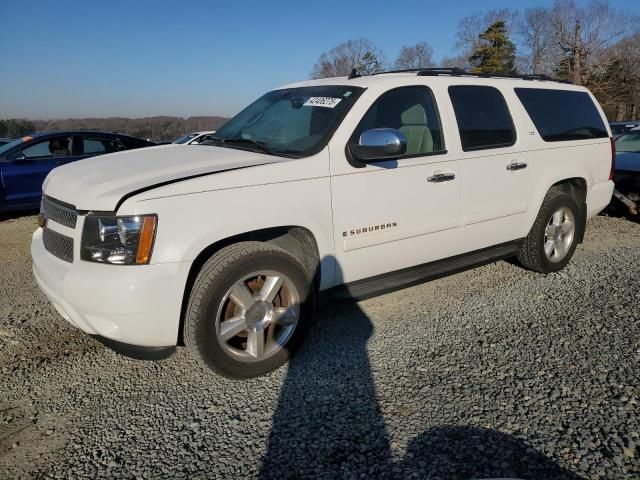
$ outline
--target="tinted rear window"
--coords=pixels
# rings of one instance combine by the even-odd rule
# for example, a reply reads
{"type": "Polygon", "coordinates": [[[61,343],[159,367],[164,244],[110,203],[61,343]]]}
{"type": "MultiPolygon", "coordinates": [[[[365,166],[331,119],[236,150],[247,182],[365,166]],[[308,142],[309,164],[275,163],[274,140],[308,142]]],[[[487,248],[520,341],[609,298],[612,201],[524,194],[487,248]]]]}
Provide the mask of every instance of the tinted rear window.
{"type": "Polygon", "coordinates": [[[124,136],[120,136],[119,139],[122,144],[128,149],[133,149],[145,147],[155,145],[154,143],[144,140],[131,137],[124,136]]]}
{"type": "Polygon", "coordinates": [[[448,90],[453,106],[464,151],[477,150],[510,146],[515,143],[516,135],[508,108],[503,96],[498,90],[492,87],[480,86],[451,86],[448,90]]]}
{"type": "Polygon", "coordinates": [[[548,142],[578,140],[608,137],[608,133],[601,116],[589,95],[585,92],[545,89],[523,88],[515,88],[516,93],[529,115],[543,140],[548,142]]]}

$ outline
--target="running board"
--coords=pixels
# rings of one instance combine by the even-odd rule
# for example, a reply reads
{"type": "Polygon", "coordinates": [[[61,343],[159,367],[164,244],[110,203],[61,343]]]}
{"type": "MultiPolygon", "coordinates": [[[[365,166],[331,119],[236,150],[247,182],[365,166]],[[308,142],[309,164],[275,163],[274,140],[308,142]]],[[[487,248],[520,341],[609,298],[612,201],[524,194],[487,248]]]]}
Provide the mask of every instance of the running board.
{"type": "Polygon", "coordinates": [[[436,261],[387,273],[349,283],[335,287],[329,293],[332,297],[362,300],[374,296],[405,288],[484,265],[515,256],[522,244],[523,238],[479,250],[436,261]]]}

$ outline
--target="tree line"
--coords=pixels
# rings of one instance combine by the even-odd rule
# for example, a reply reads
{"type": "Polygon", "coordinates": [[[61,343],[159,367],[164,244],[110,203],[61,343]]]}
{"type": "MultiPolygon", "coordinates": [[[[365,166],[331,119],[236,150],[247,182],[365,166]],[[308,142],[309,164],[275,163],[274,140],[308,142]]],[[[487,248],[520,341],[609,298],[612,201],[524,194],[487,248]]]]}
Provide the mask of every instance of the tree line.
{"type": "Polygon", "coordinates": [[[195,131],[215,130],[227,121],[225,117],[209,116],[197,116],[185,118],[169,116],[155,116],[157,117],[133,118],[114,117],[102,118],[67,119],[37,120],[12,119],[0,120],[0,137],[17,138],[37,132],[57,130],[92,130],[116,132],[155,141],[172,141],[187,133],[195,131]]]}
{"type": "MultiPolygon", "coordinates": [[[[489,10],[471,14],[461,19],[458,24],[455,56],[442,58],[439,63],[441,67],[458,68],[475,73],[527,74],[545,75],[588,87],[598,99],[610,120],[626,120],[640,118],[640,23],[637,15],[611,7],[607,1],[595,0],[583,6],[571,0],[556,0],[552,7],[533,7],[522,10],[512,9],[489,10]]],[[[368,39],[361,38],[347,41],[322,54],[312,69],[311,78],[318,78],[348,75],[354,67],[362,75],[393,69],[427,68],[436,66],[431,46],[425,41],[402,47],[394,61],[388,61],[383,51],[368,39]]]]}

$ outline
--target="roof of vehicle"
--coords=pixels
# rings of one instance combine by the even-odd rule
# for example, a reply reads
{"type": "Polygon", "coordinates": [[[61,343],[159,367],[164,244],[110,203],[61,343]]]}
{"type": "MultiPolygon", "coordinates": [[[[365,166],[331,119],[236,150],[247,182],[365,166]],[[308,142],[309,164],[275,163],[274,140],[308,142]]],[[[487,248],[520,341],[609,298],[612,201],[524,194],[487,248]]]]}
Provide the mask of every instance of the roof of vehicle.
{"type": "Polygon", "coordinates": [[[50,131],[43,131],[23,136],[23,138],[26,136],[30,137],[35,138],[46,136],[57,135],[68,135],[91,134],[114,135],[145,140],[133,136],[121,133],[96,130],[54,130],[50,131]]]}
{"type": "Polygon", "coordinates": [[[548,88],[585,91],[585,87],[574,85],[567,82],[552,79],[546,76],[532,75],[502,75],[476,74],[456,69],[441,69],[428,69],[404,71],[394,71],[377,73],[372,75],[354,76],[353,74],[347,77],[336,77],[317,79],[298,82],[285,85],[279,88],[289,88],[326,85],[351,85],[364,88],[395,83],[402,85],[415,82],[417,77],[423,80],[427,78],[432,82],[439,82],[455,84],[468,83],[483,85],[493,85],[497,84],[524,87],[548,88]]]}

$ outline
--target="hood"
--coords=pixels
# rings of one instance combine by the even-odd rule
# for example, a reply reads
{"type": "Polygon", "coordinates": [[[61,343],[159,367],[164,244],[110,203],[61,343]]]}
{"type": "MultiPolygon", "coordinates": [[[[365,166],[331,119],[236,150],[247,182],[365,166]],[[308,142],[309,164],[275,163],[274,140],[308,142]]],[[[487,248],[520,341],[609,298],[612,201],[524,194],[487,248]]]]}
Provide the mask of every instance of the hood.
{"type": "Polygon", "coordinates": [[[80,210],[114,211],[121,199],[131,193],[145,190],[184,179],[236,169],[289,160],[289,159],[236,149],[211,146],[185,145],[164,145],[160,146],[132,150],[89,158],[56,168],[48,176],[43,185],[43,191],[46,195],[73,205],[80,210]]]}
{"type": "Polygon", "coordinates": [[[616,161],[615,170],[636,172],[640,172],[640,152],[618,152],[616,156],[616,161]]]}

